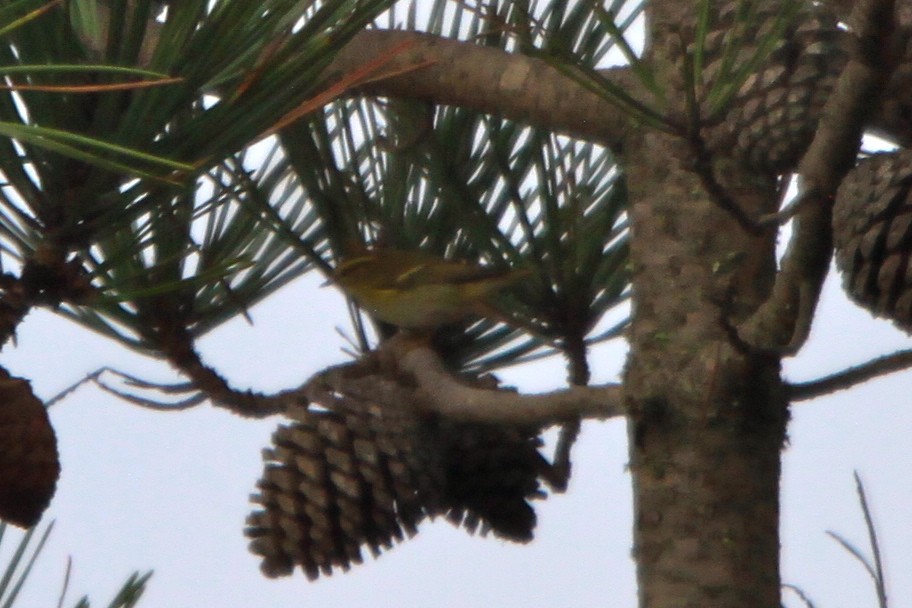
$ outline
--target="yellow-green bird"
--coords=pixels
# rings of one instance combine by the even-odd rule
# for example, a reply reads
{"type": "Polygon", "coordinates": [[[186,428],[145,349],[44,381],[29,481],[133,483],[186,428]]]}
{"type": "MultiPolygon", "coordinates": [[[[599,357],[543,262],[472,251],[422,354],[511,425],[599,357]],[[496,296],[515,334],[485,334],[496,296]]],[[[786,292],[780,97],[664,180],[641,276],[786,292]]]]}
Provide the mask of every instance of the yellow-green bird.
{"type": "Polygon", "coordinates": [[[427,330],[461,320],[472,314],[486,315],[494,310],[487,302],[491,296],[529,274],[528,269],[515,270],[487,267],[465,262],[447,260],[427,253],[382,248],[370,250],[361,255],[343,260],[336,268],[331,280],[338,285],[365,310],[381,320],[407,330],[427,330]]]}

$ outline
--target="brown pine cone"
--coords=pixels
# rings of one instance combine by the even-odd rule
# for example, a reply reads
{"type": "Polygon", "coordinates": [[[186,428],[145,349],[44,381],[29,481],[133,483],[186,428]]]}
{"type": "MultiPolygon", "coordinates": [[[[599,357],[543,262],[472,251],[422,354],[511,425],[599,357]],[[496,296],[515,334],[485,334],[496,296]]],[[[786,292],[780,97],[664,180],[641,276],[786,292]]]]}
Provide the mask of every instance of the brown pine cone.
{"type": "Polygon", "coordinates": [[[723,114],[721,123],[704,130],[709,151],[730,154],[757,169],[778,173],[794,168],[812,140],[824,104],[831,93],[847,59],[844,41],[847,35],[838,29],[836,18],[820,3],[802,2],[790,20],[781,16],[794,5],[794,0],[778,0],[770,2],[750,2],[753,9],[746,24],[737,17],[744,3],[739,1],[723,2],[704,44],[705,63],[701,103],[702,116],[711,120],[708,93],[724,69],[727,47],[738,50],[728,73],[730,78],[754,59],[768,32],[785,25],[776,45],[745,80],[723,114]]]}
{"type": "Polygon", "coordinates": [[[864,160],[845,177],[838,191],[834,208],[833,224],[837,266],[843,275],[844,288],[851,298],[875,315],[889,318],[907,332],[912,331],[912,267],[909,262],[912,251],[912,152],[897,152],[886,154],[878,154],[864,160]]]}
{"type": "Polygon", "coordinates": [[[471,533],[479,529],[482,534],[492,533],[497,537],[516,542],[531,541],[537,517],[527,499],[545,497],[539,486],[539,479],[549,465],[538,450],[542,446],[537,432],[477,423],[460,423],[438,419],[433,425],[432,435],[436,437],[435,443],[441,447],[446,482],[442,499],[449,521],[464,525],[471,533]]]}
{"type": "Polygon", "coordinates": [[[279,427],[273,437],[274,448],[265,450],[266,470],[258,485],[261,492],[252,499],[266,510],[254,512],[248,519],[247,535],[252,538],[251,550],[263,557],[262,570],[269,576],[288,575],[298,563],[310,580],[331,572],[334,565],[347,570],[352,563],[362,563],[361,548],[365,544],[375,556],[406,534],[414,535],[418,523],[435,506],[440,485],[439,466],[421,444],[420,423],[411,411],[377,405],[371,401],[325,391],[318,396],[318,408],[296,408],[288,413],[293,421],[291,425],[279,427]]]}
{"type": "Polygon", "coordinates": [[[37,523],[54,494],[60,468],[55,434],[43,403],[34,396],[28,381],[11,376],[4,370],[0,369],[0,518],[22,527],[30,527],[37,523]]]}
{"type": "Polygon", "coordinates": [[[473,532],[477,530],[520,542],[531,539],[536,517],[528,500],[541,496],[538,479],[548,465],[538,451],[537,432],[444,420],[423,412],[413,389],[405,382],[376,374],[340,380],[337,385],[310,391],[316,407],[296,408],[289,413],[293,423],[279,427],[273,438],[274,447],[263,452],[267,468],[258,484],[260,492],[251,499],[262,507],[250,516],[245,534],[251,538],[251,551],[263,557],[262,568],[267,576],[288,575],[299,564],[310,579],[362,562],[361,547],[367,547],[375,556],[398,540],[414,534],[421,519],[442,515],[473,532]]]}

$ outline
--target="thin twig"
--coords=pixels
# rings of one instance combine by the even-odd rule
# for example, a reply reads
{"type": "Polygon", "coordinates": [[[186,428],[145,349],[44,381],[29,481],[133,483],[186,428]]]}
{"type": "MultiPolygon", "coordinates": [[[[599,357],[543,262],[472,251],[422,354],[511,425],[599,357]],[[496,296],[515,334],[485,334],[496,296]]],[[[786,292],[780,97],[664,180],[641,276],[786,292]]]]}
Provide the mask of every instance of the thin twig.
{"type": "Polygon", "coordinates": [[[581,428],[580,419],[562,423],[552,459],[551,468],[547,480],[554,492],[566,492],[572,473],[572,449],[579,435],[581,428]]]}
{"type": "Polygon", "coordinates": [[[816,200],[820,199],[820,192],[812,189],[803,192],[798,195],[787,205],[777,212],[761,216],[757,223],[762,226],[780,226],[785,224],[797,216],[804,206],[816,200]]]}
{"type": "Polygon", "coordinates": [[[882,375],[904,370],[912,367],[912,349],[908,349],[882,356],[813,381],[788,384],[789,396],[792,401],[799,401],[809,399],[847,389],[882,375]]]}
{"type": "Polygon", "coordinates": [[[92,383],[102,390],[136,405],[160,411],[178,411],[188,409],[205,401],[206,395],[197,390],[192,383],[185,383],[167,384],[151,382],[107,366],[104,366],[90,373],[62,390],[45,402],[46,407],[50,407],[66,398],[87,383],[92,383]],[[114,387],[104,382],[101,378],[106,372],[119,378],[128,385],[145,390],[153,390],[166,394],[193,394],[182,401],[172,402],[157,401],[133,394],[114,387]]]}
{"type": "Polygon", "coordinates": [[[881,553],[873,520],[867,500],[865,490],[863,484],[857,471],[853,473],[856,484],[856,488],[863,514],[874,561],[874,579],[880,608],[887,608],[887,597],[885,585],[885,579],[881,553]]]}
{"type": "Polygon", "coordinates": [[[67,557],[67,563],[62,588],[59,597],[57,608],[62,608],[65,600],[69,585],[72,569],[72,557],[71,555],[67,557]]]}
{"type": "Polygon", "coordinates": [[[195,340],[181,311],[172,310],[160,303],[147,312],[143,319],[147,329],[147,337],[167,359],[174,366],[193,383],[194,388],[209,398],[214,406],[221,407],[244,417],[261,418],[283,412],[286,408],[288,403],[283,395],[268,395],[248,390],[244,391],[233,388],[224,377],[213,368],[206,365],[195,348],[195,340]]]}
{"type": "Polygon", "coordinates": [[[859,561],[871,577],[874,582],[880,608],[887,608],[888,604],[887,599],[882,561],[877,537],[869,507],[867,503],[865,492],[857,470],[854,474],[856,485],[856,489],[862,509],[873,555],[874,564],[860,550],[838,533],[828,530],[826,533],[837,542],[851,555],[859,561]]]}
{"type": "MultiPolygon", "coordinates": [[[[581,428],[581,421],[577,419],[562,424],[560,430],[551,465],[551,474],[549,482],[555,492],[565,492],[572,474],[572,449],[579,435],[581,428]]],[[[568,362],[569,374],[569,381],[572,386],[587,386],[591,376],[588,358],[588,351],[583,332],[571,330],[562,342],[563,349],[568,362]]]]}
{"type": "Polygon", "coordinates": [[[199,391],[194,391],[192,395],[182,401],[170,402],[158,401],[123,391],[107,384],[96,378],[95,382],[100,389],[123,400],[143,408],[150,409],[157,411],[165,411],[169,412],[186,410],[201,404],[207,399],[207,395],[199,391]]]}
{"type": "Polygon", "coordinates": [[[795,593],[802,602],[809,608],[815,608],[815,606],[808,596],[798,587],[794,585],[788,584],[783,584],[782,587],[795,593]]]}
{"type": "Polygon", "coordinates": [[[68,386],[45,402],[45,406],[49,408],[64,399],[87,383],[92,382],[97,383],[98,378],[110,368],[107,367],[102,367],[89,373],[84,377],[68,386]]]}

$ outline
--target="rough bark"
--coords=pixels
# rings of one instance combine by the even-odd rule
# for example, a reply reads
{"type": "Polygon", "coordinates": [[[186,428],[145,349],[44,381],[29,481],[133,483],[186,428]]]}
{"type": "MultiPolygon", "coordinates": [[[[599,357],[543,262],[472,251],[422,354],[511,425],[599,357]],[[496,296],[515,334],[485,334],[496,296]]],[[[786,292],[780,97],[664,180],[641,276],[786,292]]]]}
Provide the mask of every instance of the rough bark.
{"type": "MultiPolygon", "coordinates": [[[[390,73],[401,71],[396,77],[378,79],[359,88],[365,94],[427,99],[442,104],[459,105],[493,113],[606,145],[620,153],[632,125],[623,111],[541,60],[421,33],[383,30],[367,30],[354,37],[332,64],[329,73],[341,75],[354,71],[363,65],[365,58],[378,57],[408,40],[413,45],[390,61],[388,68],[390,73]],[[409,67],[421,65],[421,69],[406,71],[409,67]]],[[[912,140],[912,46],[901,49],[898,64],[878,106],[871,108],[867,121],[868,130],[905,145],[912,140]]],[[[604,75],[638,99],[649,100],[635,75],[625,68],[604,70],[604,75]]],[[[912,3],[902,3],[900,15],[912,15],[912,3]]],[[[912,22],[905,26],[912,32],[912,22]]],[[[686,12],[693,13],[689,4],[686,12]]]]}
{"type": "MultiPolygon", "coordinates": [[[[625,113],[605,99],[590,91],[544,61],[505,51],[418,32],[372,29],[357,34],[339,54],[328,70],[328,75],[340,76],[357,71],[366,61],[389,54],[390,60],[384,73],[396,76],[378,78],[358,88],[364,94],[426,99],[442,104],[462,105],[604,144],[619,153],[631,125],[625,113]],[[405,52],[396,49],[405,41],[410,44],[405,52]]],[[[872,108],[867,123],[869,129],[886,138],[907,145],[912,139],[912,44],[900,50],[897,66],[878,107],[872,108]]],[[[637,77],[625,67],[604,70],[604,75],[637,98],[646,99],[637,77]]],[[[912,30],[912,0],[902,0],[896,3],[898,20],[907,38],[912,30]]],[[[856,2],[844,0],[826,0],[825,4],[846,21],[856,2]]],[[[142,57],[146,62],[157,42],[158,28],[151,25],[142,57]]],[[[693,15],[692,4],[682,4],[681,15],[693,15]]],[[[104,24],[106,8],[99,9],[104,24]]]]}
{"type": "MultiPolygon", "coordinates": [[[[341,75],[351,71],[366,57],[381,56],[405,41],[413,43],[385,66],[394,77],[381,77],[359,88],[362,93],[420,98],[487,111],[605,143],[618,153],[627,177],[632,229],[633,315],[623,393],[628,417],[630,459],[635,499],[634,537],[641,607],[779,607],[779,503],[780,456],[788,419],[788,391],[780,375],[781,353],[745,344],[737,329],[770,299],[776,278],[775,247],[776,226],[749,232],[706,186],[695,169],[693,151],[680,140],[636,125],[608,102],[582,90],[568,78],[542,61],[421,34],[374,31],[361,33],[338,58],[332,69],[341,75]]],[[[777,181],[718,156],[708,161],[715,181],[746,218],[760,218],[777,213],[777,181]]],[[[655,0],[650,16],[673,33],[675,23],[693,12],[693,5],[655,0]]],[[[628,73],[615,69],[608,76],[635,89],[628,73]]],[[[673,45],[652,47],[658,55],[675,52],[673,45]]],[[[686,117],[684,107],[669,107],[669,116],[686,117]]],[[[662,57],[646,56],[662,68],[662,57]]]]}
{"type": "MultiPolygon", "coordinates": [[[[630,355],[625,376],[625,394],[629,411],[629,445],[635,500],[634,538],[642,607],[777,606],[779,601],[778,528],[779,453],[784,439],[787,408],[777,357],[742,350],[729,328],[764,302],[774,278],[774,233],[748,236],[735,220],[711,200],[696,178],[678,158],[677,142],[654,133],[644,133],[625,156],[630,194],[632,227],[631,256],[635,296],[630,355]]],[[[755,214],[775,209],[775,187],[769,180],[738,172],[732,164],[718,174],[742,208],[755,214]]]]}
{"type": "MultiPolygon", "coordinates": [[[[379,57],[407,40],[412,45],[392,58],[386,67],[393,76],[380,78],[359,88],[367,94],[415,97],[487,111],[605,143],[619,154],[628,182],[632,230],[633,314],[623,392],[628,419],[630,460],[635,496],[634,536],[641,607],[772,607],[780,605],[779,546],[779,503],[780,456],[788,419],[788,391],[780,375],[781,352],[745,343],[737,329],[771,298],[776,277],[775,250],[776,226],[749,232],[695,171],[694,152],[683,141],[637,125],[611,104],[585,91],[546,62],[421,34],[375,31],[361,33],[338,58],[333,67],[340,75],[352,71],[364,57],[379,57]]],[[[708,162],[715,181],[746,218],[761,218],[777,212],[777,182],[768,175],[751,172],[734,160],[716,156],[708,162]]],[[[660,79],[675,69],[667,54],[675,53],[674,26],[693,12],[692,4],[657,0],[649,4],[656,42],[646,59],[656,62],[660,79]],[[662,47],[663,27],[670,38],[662,47]]],[[[637,91],[628,73],[615,69],[608,76],[637,91]]],[[[681,99],[670,99],[671,117],[687,117],[681,99]]]]}
{"type": "MultiPolygon", "coordinates": [[[[680,140],[636,125],[608,101],[587,91],[543,61],[424,34],[375,30],[360,33],[338,57],[330,70],[342,76],[357,69],[365,59],[389,54],[388,73],[358,88],[360,93],[425,99],[494,113],[606,144],[620,155],[629,189],[634,297],[629,356],[622,390],[628,417],[630,461],[635,497],[634,539],[642,607],[772,607],[780,605],[778,517],[780,454],[787,430],[789,392],[780,375],[781,351],[757,348],[756,340],[745,340],[738,328],[770,300],[776,278],[775,226],[752,233],[719,203],[694,170],[692,152],[680,140]],[[405,41],[412,43],[403,52],[391,53],[405,41]]],[[[777,212],[777,183],[768,176],[750,172],[729,159],[716,157],[709,161],[714,178],[746,217],[760,218],[777,212]]],[[[912,55],[906,51],[879,112],[869,121],[899,141],[912,141],[909,97],[912,55]]],[[[649,16],[672,31],[679,20],[693,13],[693,3],[653,0],[649,16]]],[[[636,82],[625,69],[612,70],[608,76],[635,92],[636,82]]],[[[827,209],[812,210],[824,219],[804,223],[812,228],[828,224],[827,209]]],[[[831,0],[830,5],[847,12],[854,3],[831,0]]],[[[670,116],[685,117],[683,107],[669,108],[670,116]]],[[[907,15],[909,2],[901,2],[901,15],[907,15]]],[[[828,240],[827,228],[817,236],[828,240]]]]}
{"type": "MultiPolygon", "coordinates": [[[[363,64],[365,59],[389,55],[390,60],[375,80],[359,88],[364,93],[432,100],[436,103],[461,106],[512,118],[618,148],[631,121],[627,114],[603,97],[586,89],[543,60],[510,53],[497,49],[415,32],[367,30],[358,34],[337,56],[328,73],[340,76],[353,71],[363,64]]],[[[634,93],[642,88],[636,78],[626,69],[607,71],[622,87],[634,93]]]]}

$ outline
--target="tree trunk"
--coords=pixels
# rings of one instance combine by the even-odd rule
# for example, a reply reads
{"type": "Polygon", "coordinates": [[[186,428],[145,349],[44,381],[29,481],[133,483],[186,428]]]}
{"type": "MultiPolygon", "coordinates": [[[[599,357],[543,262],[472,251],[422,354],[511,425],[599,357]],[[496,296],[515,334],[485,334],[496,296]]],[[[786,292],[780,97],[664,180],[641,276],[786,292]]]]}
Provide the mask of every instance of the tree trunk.
{"type": "MultiPolygon", "coordinates": [[[[778,355],[752,351],[738,341],[732,326],[755,310],[769,293],[775,272],[775,229],[756,236],[747,233],[704,189],[699,178],[681,161],[691,155],[678,140],[645,131],[625,153],[632,225],[631,256],[634,289],[631,349],[625,381],[629,409],[629,447],[635,499],[634,537],[641,607],[778,607],[780,594],[778,532],[780,457],[788,414],[778,355]]],[[[776,210],[776,183],[767,177],[744,173],[735,162],[714,161],[713,173],[730,197],[749,215],[757,216],[776,210]]]]}

